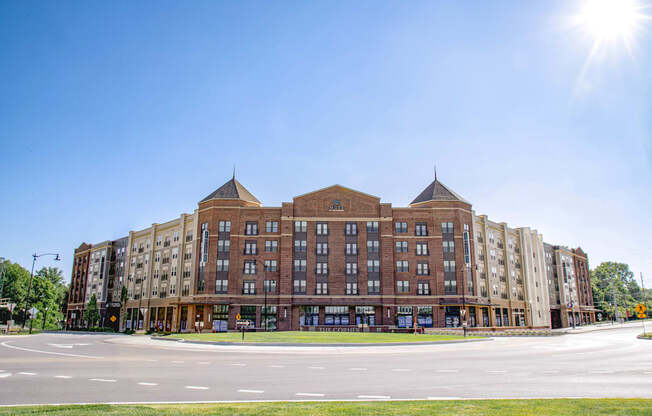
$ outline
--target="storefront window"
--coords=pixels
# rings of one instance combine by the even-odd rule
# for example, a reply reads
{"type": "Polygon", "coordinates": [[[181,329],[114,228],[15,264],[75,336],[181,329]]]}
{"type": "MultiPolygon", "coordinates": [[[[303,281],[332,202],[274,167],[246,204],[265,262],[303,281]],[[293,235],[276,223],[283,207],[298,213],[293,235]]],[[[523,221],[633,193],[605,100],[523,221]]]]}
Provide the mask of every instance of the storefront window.
{"type": "Polygon", "coordinates": [[[242,321],[243,320],[247,320],[251,321],[250,329],[251,328],[256,327],[256,306],[241,306],[240,311],[242,321]]]}
{"type": "Polygon", "coordinates": [[[445,327],[460,327],[460,306],[447,306],[445,309],[445,327]]]}
{"type": "Polygon", "coordinates": [[[315,326],[319,325],[319,306],[302,306],[302,313],[300,316],[300,326],[315,326]]]}
{"type": "Polygon", "coordinates": [[[215,332],[227,332],[228,319],[229,305],[213,305],[212,320],[212,330],[215,332]]]}
{"type": "Polygon", "coordinates": [[[261,309],[261,318],[263,322],[263,326],[269,331],[273,331],[277,329],[277,306],[268,306],[261,309]]]}
{"type": "Polygon", "coordinates": [[[400,328],[411,328],[413,325],[412,310],[412,306],[398,306],[397,309],[397,321],[398,319],[397,326],[400,328]]]}
{"type": "Polygon", "coordinates": [[[426,327],[433,327],[433,323],[432,306],[419,306],[418,311],[417,322],[419,326],[426,327]]]}
{"type": "Polygon", "coordinates": [[[325,306],[325,325],[349,325],[349,306],[325,306]]]}
{"type": "Polygon", "coordinates": [[[375,325],[375,307],[371,306],[356,306],[356,325],[360,325],[365,324],[371,326],[375,325]]]}

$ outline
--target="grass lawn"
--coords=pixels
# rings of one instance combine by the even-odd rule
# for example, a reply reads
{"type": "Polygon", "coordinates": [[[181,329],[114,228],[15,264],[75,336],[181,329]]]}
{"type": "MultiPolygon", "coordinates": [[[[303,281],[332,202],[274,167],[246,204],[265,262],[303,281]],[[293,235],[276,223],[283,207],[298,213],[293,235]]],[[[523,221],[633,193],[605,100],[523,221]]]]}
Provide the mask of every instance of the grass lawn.
{"type": "Polygon", "coordinates": [[[0,415],[28,415],[71,416],[100,414],[104,416],[123,415],[145,416],[200,415],[269,415],[273,416],[306,415],[316,416],[337,415],[453,415],[457,416],[474,415],[498,415],[502,416],[517,415],[553,415],[557,416],[564,415],[651,415],[652,399],[551,399],[549,400],[497,400],[441,401],[349,402],[295,402],[211,404],[163,405],[97,405],[75,406],[45,406],[0,408],[0,415]]]}
{"type": "MultiPolygon", "coordinates": [[[[322,343],[326,344],[341,343],[392,343],[440,341],[459,340],[464,339],[464,336],[452,335],[433,335],[425,334],[419,335],[399,333],[369,333],[347,332],[325,332],[293,331],[280,331],[276,332],[245,332],[245,343],[322,343]]],[[[197,334],[193,333],[168,335],[169,338],[181,338],[187,340],[233,342],[238,343],[242,342],[242,334],[234,332],[226,333],[209,333],[197,334]]]]}

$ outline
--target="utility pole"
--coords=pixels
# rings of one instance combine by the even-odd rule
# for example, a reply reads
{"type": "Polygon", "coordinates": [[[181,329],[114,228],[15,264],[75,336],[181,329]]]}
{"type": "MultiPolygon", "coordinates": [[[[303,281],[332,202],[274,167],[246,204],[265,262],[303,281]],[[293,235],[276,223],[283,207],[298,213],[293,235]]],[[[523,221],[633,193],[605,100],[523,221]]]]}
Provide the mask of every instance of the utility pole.
{"type": "Polygon", "coordinates": [[[617,322],[617,301],[616,297],[615,284],[616,278],[615,275],[612,284],[612,292],[614,304],[614,322],[617,322]]]}
{"type": "MultiPolygon", "coordinates": [[[[647,305],[647,298],[645,290],[643,276],[642,272],[640,272],[641,284],[643,295],[643,303],[646,307],[647,305]]],[[[645,322],[645,318],[642,319],[643,331],[644,336],[646,333],[645,322]]]]}

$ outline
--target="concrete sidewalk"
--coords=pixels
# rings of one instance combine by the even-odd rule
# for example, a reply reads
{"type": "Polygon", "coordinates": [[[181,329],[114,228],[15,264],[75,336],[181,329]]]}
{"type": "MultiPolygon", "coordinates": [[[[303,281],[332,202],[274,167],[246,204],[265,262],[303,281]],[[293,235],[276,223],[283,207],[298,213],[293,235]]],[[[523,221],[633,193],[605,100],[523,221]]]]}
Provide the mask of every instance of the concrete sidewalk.
{"type": "Polygon", "coordinates": [[[652,319],[629,321],[615,324],[611,322],[607,322],[598,324],[579,326],[575,328],[560,328],[552,330],[554,332],[568,334],[573,334],[590,332],[615,329],[639,327],[641,328],[641,332],[643,332],[643,322],[645,322],[646,329],[648,332],[652,332],[652,319]]]}

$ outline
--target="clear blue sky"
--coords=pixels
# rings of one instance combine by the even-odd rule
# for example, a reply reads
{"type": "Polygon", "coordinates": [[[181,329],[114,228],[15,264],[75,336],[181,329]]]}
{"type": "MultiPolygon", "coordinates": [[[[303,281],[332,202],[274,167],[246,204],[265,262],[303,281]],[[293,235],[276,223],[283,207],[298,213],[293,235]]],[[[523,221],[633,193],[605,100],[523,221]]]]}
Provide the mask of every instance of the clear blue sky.
{"type": "MultiPolygon", "coordinates": [[[[397,206],[405,206],[431,181],[435,162],[441,180],[473,203],[475,211],[515,226],[529,226],[542,232],[547,242],[583,247],[589,254],[592,267],[605,260],[625,261],[652,286],[652,38],[649,24],[638,33],[631,55],[619,44],[599,54],[582,77],[582,69],[594,41],[566,22],[580,8],[577,1],[438,2],[432,1],[160,2],[1,2],[0,17],[0,254],[29,268],[33,251],[60,251],[64,258],[60,265],[69,280],[73,251],[82,241],[96,243],[194,211],[199,200],[230,178],[234,162],[239,180],[266,205],[277,205],[297,195],[336,183],[373,194],[397,206]]],[[[45,259],[38,266],[55,264],[45,259]]]]}

